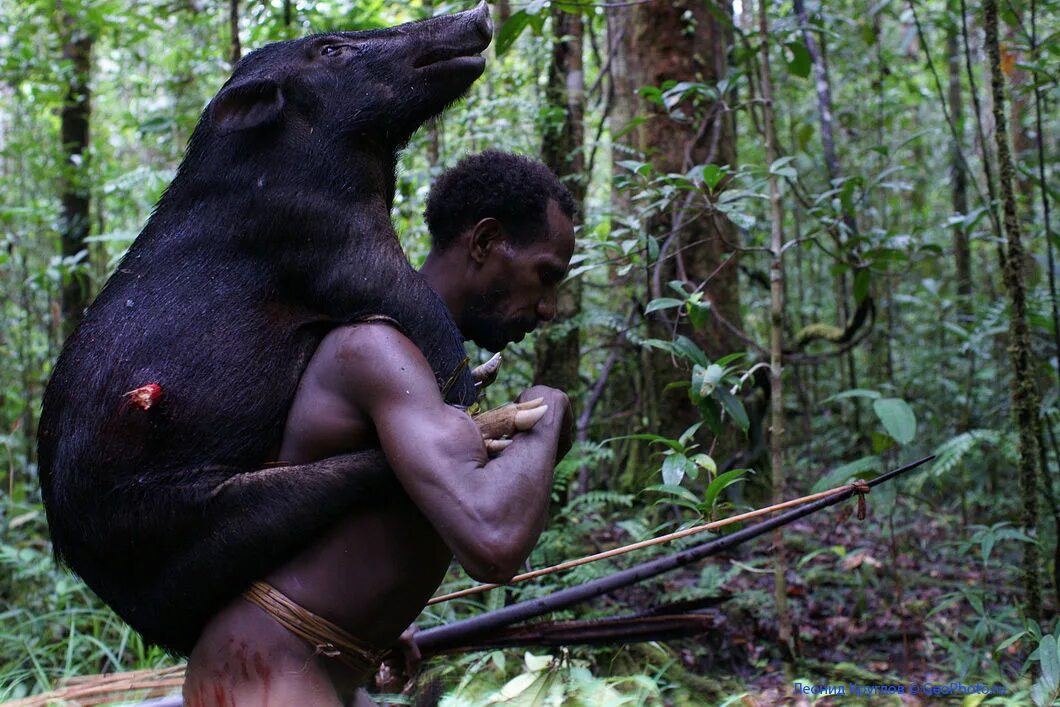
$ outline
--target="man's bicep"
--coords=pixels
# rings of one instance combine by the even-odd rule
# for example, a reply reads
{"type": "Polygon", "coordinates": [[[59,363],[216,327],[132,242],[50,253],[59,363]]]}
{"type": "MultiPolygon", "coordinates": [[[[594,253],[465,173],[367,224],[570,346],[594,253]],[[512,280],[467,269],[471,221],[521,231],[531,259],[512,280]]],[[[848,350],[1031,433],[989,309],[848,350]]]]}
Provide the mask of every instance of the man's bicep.
{"type": "Polygon", "coordinates": [[[371,419],[386,457],[398,477],[406,487],[426,477],[449,473],[457,467],[480,466],[486,463],[487,455],[479,433],[468,415],[444,403],[431,367],[417,347],[397,330],[385,325],[372,325],[352,334],[353,340],[346,343],[347,354],[343,357],[344,387],[353,402],[371,419]]]}

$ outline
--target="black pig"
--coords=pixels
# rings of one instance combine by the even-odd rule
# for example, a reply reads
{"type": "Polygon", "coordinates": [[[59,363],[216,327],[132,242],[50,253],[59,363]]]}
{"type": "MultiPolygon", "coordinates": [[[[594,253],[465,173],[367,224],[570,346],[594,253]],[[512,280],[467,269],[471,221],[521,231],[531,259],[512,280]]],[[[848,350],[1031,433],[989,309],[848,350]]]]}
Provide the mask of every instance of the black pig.
{"type": "Polygon", "coordinates": [[[443,303],[405,259],[388,215],[395,188],[396,153],[421,124],[461,96],[481,73],[493,28],[484,1],[474,10],[383,30],[325,34],[267,46],[245,57],[200,118],[179,169],[144,229],[64,347],[45,394],[39,434],[40,479],[56,554],[147,640],[179,653],[189,652],[207,618],[250,583],[293,555],[345,512],[396,485],[379,451],[348,455],[298,467],[269,464],[276,459],[286,419],[300,376],[323,336],[332,328],[375,314],[393,318],[425,354],[452,403],[468,404],[475,394],[459,332],[443,303]]]}

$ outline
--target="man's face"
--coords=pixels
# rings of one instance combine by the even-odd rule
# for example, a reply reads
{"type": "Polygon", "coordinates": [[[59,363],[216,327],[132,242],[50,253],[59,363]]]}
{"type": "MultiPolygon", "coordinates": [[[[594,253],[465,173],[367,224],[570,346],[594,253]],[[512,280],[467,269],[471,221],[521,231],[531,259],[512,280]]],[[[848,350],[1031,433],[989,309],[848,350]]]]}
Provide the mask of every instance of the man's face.
{"type": "Polygon", "coordinates": [[[545,230],[526,245],[513,244],[505,234],[493,245],[484,265],[478,294],[469,301],[463,322],[466,336],[480,346],[490,351],[499,351],[508,343],[521,340],[541,322],[553,319],[556,313],[557,287],[565,276],[575,245],[573,224],[555,201],[549,201],[545,230]]]}

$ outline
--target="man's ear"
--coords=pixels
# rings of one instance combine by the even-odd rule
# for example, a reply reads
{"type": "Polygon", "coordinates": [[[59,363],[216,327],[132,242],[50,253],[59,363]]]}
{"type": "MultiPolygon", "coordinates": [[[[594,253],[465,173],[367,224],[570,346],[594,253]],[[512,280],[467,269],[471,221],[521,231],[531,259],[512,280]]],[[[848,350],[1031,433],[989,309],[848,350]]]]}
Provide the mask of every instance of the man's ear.
{"type": "Polygon", "coordinates": [[[223,134],[262,126],[276,120],[280,117],[285,101],[282,91],[278,82],[270,78],[254,78],[235,83],[225,88],[219,93],[210,106],[210,118],[223,134]]]}
{"type": "Polygon", "coordinates": [[[472,227],[469,245],[471,259],[478,263],[482,263],[501,238],[503,234],[503,229],[500,222],[496,218],[488,217],[482,219],[472,227]]]}

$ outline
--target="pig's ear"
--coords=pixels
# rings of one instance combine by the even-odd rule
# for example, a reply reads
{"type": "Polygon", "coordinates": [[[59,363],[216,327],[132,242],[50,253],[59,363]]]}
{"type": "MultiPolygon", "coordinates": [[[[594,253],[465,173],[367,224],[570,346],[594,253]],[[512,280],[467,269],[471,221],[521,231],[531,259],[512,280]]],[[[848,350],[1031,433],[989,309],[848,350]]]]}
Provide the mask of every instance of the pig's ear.
{"type": "Polygon", "coordinates": [[[256,78],[238,82],[225,87],[213,100],[210,110],[210,118],[223,134],[254,128],[276,121],[280,117],[285,101],[280,85],[275,80],[268,78],[256,78]]]}

